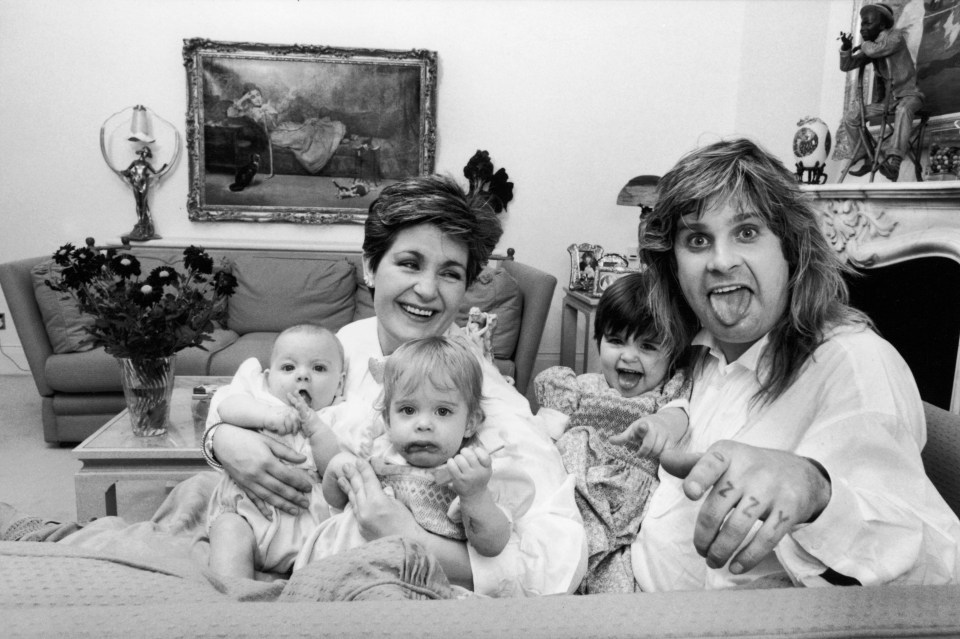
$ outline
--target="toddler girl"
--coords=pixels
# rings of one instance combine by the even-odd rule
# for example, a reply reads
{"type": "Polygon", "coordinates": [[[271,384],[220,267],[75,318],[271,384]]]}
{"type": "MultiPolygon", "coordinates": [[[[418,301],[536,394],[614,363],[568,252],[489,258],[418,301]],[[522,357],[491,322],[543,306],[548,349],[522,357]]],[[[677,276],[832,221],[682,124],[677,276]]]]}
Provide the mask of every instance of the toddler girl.
{"type": "Polygon", "coordinates": [[[567,471],[576,477],[576,499],[584,520],[588,538],[588,572],[578,590],[582,594],[600,592],[632,592],[635,588],[629,550],[646,510],[647,500],[657,486],[657,458],[664,449],[678,446],[688,425],[686,409],[691,387],[684,369],[677,364],[692,327],[677,327],[673,345],[656,330],[649,310],[644,275],[637,273],[620,277],[605,290],[598,303],[594,332],[600,355],[601,373],[576,374],[567,367],[551,367],[535,378],[536,394],[541,407],[537,417],[556,441],[567,471]]]}
{"type": "MultiPolygon", "coordinates": [[[[492,456],[475,435],[484,415],[480,407],[482,374],[476,354],[460,339],[438,336],[412,340],[400,346],[385,362],[383,373],[383,393],[379,408],[389,446],[368,460],[387,491],[409,508],[420,526],[435,534],[466,541],[471,549],[483,556],[497,556],[510,538],[512,521],[527,509],[533,497],[530,483],[517,481],[509,487],[489,485],[492,474],[492,456]],[[501,504],[496,498],[506,492],[513,492],[501,504]]],[[[342,452],[330,461],[323,479],[323,494],[332,511],[344,509],[320,525],[295,563],[295,570],[313,561],[365,543],[347,496],[343,467],[358,460],[352,453],[342,452]]]]}

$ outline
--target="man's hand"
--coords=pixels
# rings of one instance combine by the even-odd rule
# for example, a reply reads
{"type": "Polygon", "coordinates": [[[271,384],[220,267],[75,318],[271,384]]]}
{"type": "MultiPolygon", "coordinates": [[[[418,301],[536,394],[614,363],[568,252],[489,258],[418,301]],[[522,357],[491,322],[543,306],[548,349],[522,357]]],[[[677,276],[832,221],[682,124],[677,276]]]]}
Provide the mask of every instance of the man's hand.
{"type": "Polygon", "coordinates": [[[695,527],[694,544],[699,554],[706,558],[708,567],[719,568],[726,564],[758,520],[764,522],[749,543],[732,558],[730,572],[737,574],[750,570],[772,551],[779,541],[797,525],[815,520],[827,505],[831,495],[830,481],[813,461],[788,452],[756,447],[726,440],[714,443],[704,454],[681,453],[667,450],[661,457],[661,465],[669,473],[683,480],[684,492],[689,499],[696,500],[709,492],[700,509],[695,527]]]}
{"type": "Polygon", "coordinates": [[[840,32],[841,48],[842,51],[849,51],[852,47],[852,35],[844,32],[840,32]]]}

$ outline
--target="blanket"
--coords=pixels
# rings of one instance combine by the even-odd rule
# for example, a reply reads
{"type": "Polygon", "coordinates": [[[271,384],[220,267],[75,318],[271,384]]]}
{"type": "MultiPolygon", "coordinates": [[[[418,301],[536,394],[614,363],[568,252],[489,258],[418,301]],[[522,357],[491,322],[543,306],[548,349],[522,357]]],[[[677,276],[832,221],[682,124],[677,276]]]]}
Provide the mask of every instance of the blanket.
{"type": "Polygon", "coordinates": [[[112,605],[152,603],[194,603],[208,601],[343,601],[357,599],[447,599],[465,597],[468,591],[451,586],[437,561],[420,544],[398,537],[386,537],[351,551],[313,563],[291,576],[259,573],[256,580],[224,577],[208,569],[209,541],[206,535],[206,514],[209,497],[220,477],[216,472],[203,472],[177,485],[150,521],[129,524],[119,517],[104,517],[64,535],[61,523],[41,522],[59,543],[23,540],[41,538],[24,514],[0,507],[0,532],[9,539],[16,530],[33,529],[19,541],[0,541],[0,608],[27,605],[101,605],[108,600],[112,605]]]}

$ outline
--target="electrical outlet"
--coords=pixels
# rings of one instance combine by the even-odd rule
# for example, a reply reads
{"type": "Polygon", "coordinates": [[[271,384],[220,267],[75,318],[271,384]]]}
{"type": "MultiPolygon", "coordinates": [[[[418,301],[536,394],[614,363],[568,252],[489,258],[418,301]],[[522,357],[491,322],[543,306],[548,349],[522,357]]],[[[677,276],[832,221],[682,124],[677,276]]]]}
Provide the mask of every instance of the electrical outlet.
{"type": "Polygon", "coordinates": [[[0,313],[0,330],[4,330],[6,328],[5,321],[5,313],[0,313]]]}

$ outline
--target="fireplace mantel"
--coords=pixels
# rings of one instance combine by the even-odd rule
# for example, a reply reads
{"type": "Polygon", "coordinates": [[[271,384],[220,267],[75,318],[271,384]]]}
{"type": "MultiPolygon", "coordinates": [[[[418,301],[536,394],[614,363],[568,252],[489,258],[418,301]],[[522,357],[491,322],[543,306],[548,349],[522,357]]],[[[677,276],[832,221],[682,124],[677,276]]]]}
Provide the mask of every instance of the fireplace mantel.
{"type": "Polygon", "coordinates": [[[812,195],[821,218],[821,225],[832,246],[850,262],[861,267],[880,266],[928,256],[947,257],[960,263],[960,181],[913,183],[861,183],[802,186],[803,190],[812,195]]]}
{"type": "MultiPolygon", "coordinates": [[[[814,204],[821,218],[821,228],[835,250],[848,262],[861,268],[875,268],[926,257],[942,257],[960,263],[960,181],[945,182],[857,184],[833,184],[801,187],[814,198],[814,204]]],[[[950,402],[950,412],[960,413],[960,349],[958,349],[950,402]]],[[[918,282],[917,285],[945,295],[950,292],[938,289],[935,282],[918,282]]],[[[927,318],[918,318],[920,331],[927,318]]]]}

